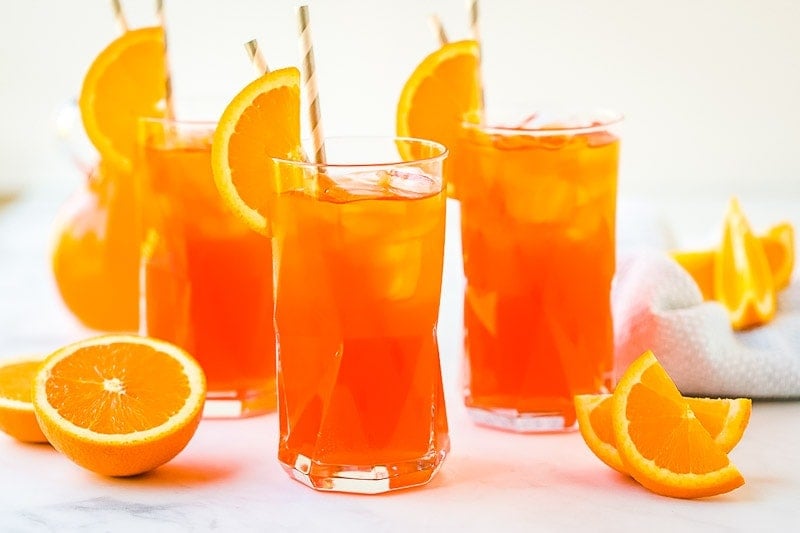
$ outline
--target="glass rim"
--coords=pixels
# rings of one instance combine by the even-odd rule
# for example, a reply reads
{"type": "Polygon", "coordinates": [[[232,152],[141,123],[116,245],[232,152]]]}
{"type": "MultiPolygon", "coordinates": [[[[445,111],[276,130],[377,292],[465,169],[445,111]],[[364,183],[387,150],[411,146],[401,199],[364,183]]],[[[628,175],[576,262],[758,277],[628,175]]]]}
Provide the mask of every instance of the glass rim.
{"type": "MultiPolygon", "coordinates": [[[[610,127],[618,125],[624,120],[625,116],[620,112],[605,108],[580,110],[575,110],[576,113],[592,113],[601,114],[602,120],[595,120],[593,124],[586,126],[543,127],[525,127],[490,125],[484,122],[478,123],[463,121],[461,126],[467,129],[478,130],[483,133],[493,135],[521,135],[542,137],[547,136],[587,134],[606,131],[610,127]]],[[[541,111],[549,111],[547,108],[541,111]]]]}
{"type": "MultiPolygon", "coordinates": [[[[380,141],[395,142],[400,141],[419,146],[427,146],[438,153],[430,157],[413,158],[406,160],[399,159],[378,162],[360,163],[343,163],[339,162],[333,163],[319,163],[294,159],[290,159],[286,157],[271,157],[274,163],[287,164],[310,169],[346,169],[350,168],[369,169],[377,169],[418,164],[433,163],[444,160],[449,153],[448,149],[444,144],[428,139],[403,136],[357,136],[333,136],[325,138],[325,142],[350,141],[380,141]]],[[[311,143],[311,139],[306,138],[301,140],[301,147],[308,147],[311,143]]]]}

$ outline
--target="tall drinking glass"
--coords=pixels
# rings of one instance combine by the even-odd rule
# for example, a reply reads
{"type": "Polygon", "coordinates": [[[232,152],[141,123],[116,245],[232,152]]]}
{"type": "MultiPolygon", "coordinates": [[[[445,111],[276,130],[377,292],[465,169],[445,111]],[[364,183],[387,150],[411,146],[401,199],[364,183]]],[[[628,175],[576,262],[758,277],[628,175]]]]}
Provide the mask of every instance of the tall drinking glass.
{"type": "Polygon", "coordinates": [[[441,144],[420,140],[384,138],[337,138],[326,140],[326,165],[276,159],[279,188],[272,220],[275,286],[280,434],[278,457],[285,470],[296,479],[316,489],[374,494],[429,482],[450,449],[436,333],[442,279],[445,201],[441,169],[447,151],[441,144]]]}
{"type": "Polygon", "coordinates": [[[574,427],[576,422],[572,399],[575,394],[607,392],[612,382],[613,338],[609,291],[615,268],[615,221],[620,115],[600,112],[574,115],[535,115],[500,126],[465,124],[453,158],[456,197],[460,200],[463,260],[466,283],[464,302],[465,353],[464,365],[464,399],[470,415],[477,423],[520,432],[557,431],[574,427]]]}
{"type": "Polygon", "coordinates": [[[182,122],[161,119],[141,119],[140,124],[140,154],[137,171],[141,183],[145,233],[142,248],[141,310],[140,333],[172,342],[184,348],[198,360],[206,375],[208,390],[204,417],[242,417],[274,410],[277,402],[275,387],[275,341],[273,319],[272,255],[269,239],[249,229],[226,208],[214,184],[211,163],[211,142],[216,123],[182,122]]]}

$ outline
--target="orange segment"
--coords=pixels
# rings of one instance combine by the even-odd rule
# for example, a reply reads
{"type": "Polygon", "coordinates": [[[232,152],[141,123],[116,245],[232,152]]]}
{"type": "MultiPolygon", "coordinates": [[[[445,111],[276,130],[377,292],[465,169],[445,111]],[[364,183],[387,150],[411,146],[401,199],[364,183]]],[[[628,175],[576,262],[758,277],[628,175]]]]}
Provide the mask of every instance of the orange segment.
{"type": "Polygon", "coordinates": [[[269,214],[272,196],[279,190],[271,157],[287,158],[298,157],[300,150],[300,74],[296,68],[290,67],[268,73],[251,82],[234,97],[222,114],[212,145],[212,163],[216,185],[228,206],[251,228],[265,235],[269,235],[269,214]]]}
{"type": "Polygon", "coordinates": [[[702,294],[704,300],[712,300],[714,296],[714,266],[715,250],[683,250],[681,251],[674,251],[670,254],[691,276],[698,286],[702,294]]]}
{"type": "Polygon", "coordinates": [[[200,419],[206,391],[205,377],[197,362],[181,349],[171,344],[153,339],[128,335],[110,335],[92,338],[63,347],[47,357],[35,377],[33,388],[33,401],[35,413],[43,432],[54,447],[78,464],[97,473],[113,476],[129,476],[149,471],[170,460],[184,448],[194,433],[200,419]]]}
{"type": "Polygon", "coordinates": [[[612,394],[586,394],[584,395],[576,395],[574,399],[576,414],[580,432],[584,440],[592,452],[608,466],[621,473],[627,473],[616,447],[611,422],[612,394]]]}
{"type": "Polygon", "coordinates": [[[33,405],[31,401],[31,386],[33,379],[41,364],[42,357],[29,356],[0,361],[0,430],[20,441],[40,443],[48,441],[40,429],[34,413],[33,405]]]}
{"type": "Polygon", "coordinates": [[[147,27],[126,32],[107,46],[92,63],[84,79],[79,99],[81,115],[86,133],[103,158],[124,171],[131,171],[135,152],[138,118],[142,116],[163,116],[166,85],[166,66],[164,56],[164,31],[159,27],[147,27]]]}
{"type": "Polygon", "coordinates": [[[752,401],[748,398],[719,399],[705,398],[694,398],[686,397],[685,400],[698,420],[709,433],[719,447],[726,453],[730,452],[740,441],[749,422],[752,409],[752,401]]]}
{"type": "Polygon", "coordinates": [[[795,239],[793,226],[789,222],[784,222],[776,225],[769,229],[766,235],[759,238],[762,244],[773,276],[773,280],[776,290],[780,290],[790,285],[795,257],[794,249],[795,239]]]}
{"type": "MultiPolygon", "coordinates": [[[[616,447],[612,427],[612,394],[585,394],[575,396],[574,400],[580,432],[586,443],[595,455],[611,468],[623,473],[627,473],[616,447]]],[[[752,402],[749,398],[719,399],[686,397],[685,400],[703,426],[721,449],[727,453],[734,448],[743,435],[749,421],[752,402]]]]}
{"type": "MultiPolygon", "coordinates": [[[[780,290],[789,285],[794,263],[794,232],[793,227],[790,223],[784,222],[773,226],[764,234],[757,237],[764,249],[775,286],[776,290],[780,290]]],[[[714,296],[714,265],[716,249],[706,250],[680,250],[671,252],[671,256],[691,275],[697,284],[706,300],[712,300],[714,296]]]]}
{"type": "Polygon", "coordinates": [[[612,425],[615,442],[625,468],[638,482],[653,492],[667,496],[683,498],[707,497],[731,491],[744,483],[743,477],[700,422],[671,379],[649,350],[630,365],[618,383],[612,398],[612,425]]]}
{"type": "Polygon", "coordinates": [[[766,323],[774,317],[777,303],[773,279],[764,249],[753,233],[737,200],[731,199],[726,217],[722,243],[715,255],[714,268],[714,297],[727,308],[733,329],[741,329],[766,323]]]}
{"type": "MultiPolygon", "coordinates": [[[[397,136],[422,138],[439,142],[451,150],[459,137],[463,121],[478,122],[481,114],[481,90],[479,72],[479,44],[473,40],[466,40],[446,44],[425,58],[415,69],[403,87],[398,103],[396,117],[397,136]]],[[[445,162],[445,176],[451,196],[455,194],[456,183],[448,171],[453,165],[445,162]]],[[[402,154],[408,158],[414,154],[402,154]]]]}

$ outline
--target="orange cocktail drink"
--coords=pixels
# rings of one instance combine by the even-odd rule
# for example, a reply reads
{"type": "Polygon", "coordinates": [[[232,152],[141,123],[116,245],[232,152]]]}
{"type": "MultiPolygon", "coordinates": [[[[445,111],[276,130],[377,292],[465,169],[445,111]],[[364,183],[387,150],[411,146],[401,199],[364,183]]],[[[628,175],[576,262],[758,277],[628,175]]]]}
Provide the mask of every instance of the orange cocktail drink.
{"type": "Polygon", "coordinates": [[[280,429],[279,460],[291,476],[317,489],[373,493],[426,483],[435,474],[450,448],[436,334],[442,276],[445,205],[441,169],[446,150],[435,142],[387,139],[331,139],[326,142],[328,157],[325,165],[276,160],[280,191],[275,202],[272,223],[275,264],[275,289],[280,429]]]}
{"type": "Polygon", "coordinates": [[[460,201],[463,256],[466,284],[464,302],[465,353],[465,402],[472,418],[480,423],[516,431],[551,431],[574,427],[575,418],[572,399],[575,394],[605,392],[611,386],[613,351],[610,287],[615,268],[615,216],[619,140],[614,131],[619,116],[600,114],[580,120],[573,116],[557,122],[535,118],[519,127],[490,127],[466,124],[455,152],[453,173],[457,182],[456,194],[460,201]]]}
{"type": "Polygon", "coordinates": [[[206,374],[208,390],[205,416],[226,417],[246,416],[274,410],[277,400],[275,392],[275,341],[273,319],[272,257],[269,239],[247,228],[224,204],[214,184],[210,156],[214,124],[178,122],[156,119],[142,119],[140,131],[141,150],[139,170],[141,177],[145,232],[142,248],[142,333],[172,342],[184,348],[198,360],[206,374]]]}

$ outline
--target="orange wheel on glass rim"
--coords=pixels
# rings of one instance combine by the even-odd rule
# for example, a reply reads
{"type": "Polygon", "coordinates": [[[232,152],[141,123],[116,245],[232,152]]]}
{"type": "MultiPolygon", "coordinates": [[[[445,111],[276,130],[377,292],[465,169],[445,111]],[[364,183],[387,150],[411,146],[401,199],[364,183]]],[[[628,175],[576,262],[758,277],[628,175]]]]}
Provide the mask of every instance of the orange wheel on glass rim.
{"type": "MultiPolygon", "coordinates": [[[[479,122],[482,112],[482,102],[479,69],[479,44],[473,40],[465,40],[446,44],[426,57],[415,69],[406,82],[400,94],[396,114],[396,132],[399,137],[412,137],[432,140],[442,144],[451,151],[459,136],[464,121],[479,122]]],[[[448,195],[457,196],[457,184],[448,168],[452,166],[445,163],[445,179],[448,184],[448,195]]],[[[407,158],[412,158],[415,154],[401,154],[407,158]]]]}
{"type": "Polygon", "coordinates": [[[299,157],[300,147],[300,73],[296,68],[290,67],[269,72],[250,83],[233,98],[222,114],[212,143],[212,163],[215,182],[226,204],[252,229],[266,235],[270,234],[269,215],[272,195],[278,190],[272,157],[299,157]]]}
{"type": "Polygon", "coordinates": [[[102,158],[124,172],[132,172],[136,143],[138,118],[145,116],[159,117],[164,115],[166,90],[166,68],[164,44],[164,30],[160,27],[147,27],[128,31],[110,43],[93,61],[84,79],[79,98],[81,116],[87,135],[99,152],[102,158]]]}

